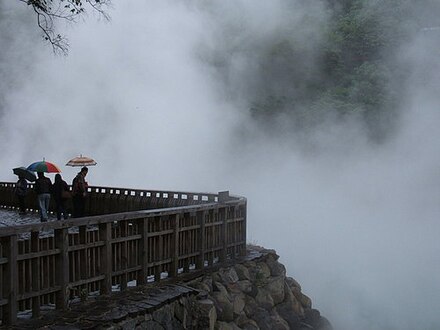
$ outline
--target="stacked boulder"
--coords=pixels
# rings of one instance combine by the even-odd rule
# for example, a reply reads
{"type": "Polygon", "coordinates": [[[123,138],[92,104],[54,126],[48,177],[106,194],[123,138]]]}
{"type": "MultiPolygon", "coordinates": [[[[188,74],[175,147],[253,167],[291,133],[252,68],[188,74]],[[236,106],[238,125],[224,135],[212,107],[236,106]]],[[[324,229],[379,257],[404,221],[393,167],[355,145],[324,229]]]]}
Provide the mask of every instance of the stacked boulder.
{"type": "Polygon", "coordinates": [[[311,330],[332,330],[331,326],[327,319],[321,316],[318,310],[312,308],[311,299],[302,293],[300,285],[293,279],[286,276],[286,268],[278,262],[279,256],[272,250],[260,249],[261,254],[259,258],[234,265],[226,268],[222,268],[215,272],[192,281],[188,285],[200,291],[198,304],[203,305],[207,328],[221,330],[238,329],[311,330]]]}

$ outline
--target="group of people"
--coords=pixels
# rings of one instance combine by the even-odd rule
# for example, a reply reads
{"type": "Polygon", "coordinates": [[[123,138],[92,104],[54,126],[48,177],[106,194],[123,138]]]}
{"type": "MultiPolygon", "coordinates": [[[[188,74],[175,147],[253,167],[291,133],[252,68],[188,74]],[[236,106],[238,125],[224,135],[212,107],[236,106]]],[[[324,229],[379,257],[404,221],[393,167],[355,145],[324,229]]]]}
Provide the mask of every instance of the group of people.
{"type": "MultiPolygon", "coordinates": [[[[34,185],[34,190],[37,196],[37,200],[40,213],[41,222],[45,222],[48,221],[48,211],[51,198],[55,199],[57,220],[68,219],[68,214],[66,210],[66,201],[71,198],[73,203],[73,217],[77,218],[85,216],[85,204],[88,185],[87,181],[85,179],[88,172],[88,168],[84,166],[81,170],[75,177],[72,182],[72,191],[70,192],[68,184],[63,180],[61,175],[57,172],[53,185],[49,177],[45,176],[43,172],[37,172],[37,178],[34,185]]],[[[19,179],[16,184],[15,193],[19,202],[19,212],[22,214],[26,212],[25,198],[27,194],[27,181],[23,176],[19,176],[19,179]]]]}

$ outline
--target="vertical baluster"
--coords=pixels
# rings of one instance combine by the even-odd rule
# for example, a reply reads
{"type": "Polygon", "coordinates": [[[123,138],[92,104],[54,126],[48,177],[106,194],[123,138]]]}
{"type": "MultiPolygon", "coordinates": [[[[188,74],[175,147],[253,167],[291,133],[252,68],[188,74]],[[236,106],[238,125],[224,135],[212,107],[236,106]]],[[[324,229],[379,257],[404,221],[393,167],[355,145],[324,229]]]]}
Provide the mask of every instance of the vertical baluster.
{"type": "Polygon", "coordinates": [[[66,227],[61,229],[55,229],[54,234],[55,240],[55,244],[56,248],[60,251],[56,259],[56,282],[60,289],[57,293],[56,302],[56,309],[66,309],[68,304],[69,294],[68,290],[69,276],[69,260],[68,249],[69,245],[68,236],[68,231],[66,227]]]}
{"type": "Polygon", "coordinates": [[[227,222],[226,211],[226,207],[221,207],[219,210],[219,218],[221,222],[222,220],[221,230],[222,235],[221,233],[222,240],[221,238],[222,244],[222,249],[220,255],[220,260],[221,262],[225,262],[227,258],[227,222]]]}
{"type": "Polygon", "coordinates": [[[199,255],[197,259],[196,269],[202,269],[204,268],[205,256],[206,238],[205,231],[205,222],[206,212],[204,211],[199,211],[196,213],[197,223],[199,225],[199,229],[197,235],[197,246],[199,251],[199,255]]]}
{"type": "MultiPolygon", "coordinates": [[[[37,292],[40,290],[40,259],[41,258],[37,257],[32,259],[31,263],[32,273],[32,291],[37,292]]],[[[39,232],[34,230],[31,234],[31,252],[35,253],[39,251],[39,232]]],[[[32,316],[35,318],[40,315],[40,295],[32,298],[32,316]]]]}
{"type": "Polygon", "coordinates": [[[100,290],[101,294],[107,294],[111,293],[112,289],[112,258],[111,235],[111,223],[103,223],[99,225],[99,234],[100,240],[104,242],[104,244],[101,248],[100,257],[100,261],[101,265],[100,269],[101,273],[105,276],[101,284],[100,290]]]}
{"type": "MultiPolygon", "coordinates": [[[[122,291],[127,289],[127,284],[128,280],[127,271],[128,258],[127,253],[127,241],[123,240],[125,241],[118,243],[120,245],[121,261],[121,269],[125,271],[123,273],[121,276],[121,281],[120,286],[122,291]]],[[[122,220],[121,225],[120,237],[127,237],[128,228],[128,221],[123,221],[122,220]]]]}
{"type": "Polygon", "coordinates": [[[17,287],[18,283],[17,278],[18,274],[17,263],[18,248],[17,247],[17,235],[13,235],[5,238],[4,252],[6,257],[8,261],[4,269],[5,271],[3,286],[3,291],[8,300],[8,303],[4,309],[3,320],[4,324],[12,324],[16,323],[17,317],[17,293],[18,289],[17,287]]]}
{"type": "Polygon", "coordinates": [[[174,228],[172,244],[172,255],[173,253],[172,260],[171,269],[169,275],[171,277],[176,277],[178,274],[179,252],[179,232],[180,227],[179,220],[179,214],[174,214],[176,215],[171,216],[174,223],[174,228]]]}

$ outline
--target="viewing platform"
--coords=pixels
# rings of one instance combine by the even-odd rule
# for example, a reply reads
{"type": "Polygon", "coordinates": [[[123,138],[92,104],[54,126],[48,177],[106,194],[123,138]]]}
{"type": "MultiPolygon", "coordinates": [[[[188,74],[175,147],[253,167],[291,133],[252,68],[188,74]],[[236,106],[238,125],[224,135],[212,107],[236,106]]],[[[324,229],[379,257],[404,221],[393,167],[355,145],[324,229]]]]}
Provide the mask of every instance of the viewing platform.
{"type": "Polygon", "coordinates": [[[22,313],[29,312],[34,317],[38,317],[42,309],[53,308],[61,310],[66,309],[72,301],[80,300],[83,296],[109,294],[113,291],[125,291],[129,286],[153,285],[165,280],[179,278],[194,272],[232,262],[237,258],[246,254],[246,198],[222,192],[216,194],[133,189],[108,187],[89,187],[86,204],[86,217],[51,221],[40,223],[36,210],[36,197],[31,188],[26,203],[30,211],[26,216],[18,215],[17,202],[13,197],[14,184],[3,182],[0,187],[0,317],[2,325],[14,324],[22,313]]]}

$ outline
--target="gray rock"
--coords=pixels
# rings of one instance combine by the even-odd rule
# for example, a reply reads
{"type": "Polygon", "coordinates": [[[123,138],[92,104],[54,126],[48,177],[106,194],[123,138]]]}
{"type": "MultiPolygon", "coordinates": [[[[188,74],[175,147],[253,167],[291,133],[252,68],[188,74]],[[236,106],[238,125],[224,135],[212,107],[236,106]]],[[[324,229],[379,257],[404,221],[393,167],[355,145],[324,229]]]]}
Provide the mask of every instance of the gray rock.
{"type": "Polygon", "coordinates": [[[169,329],[170,325],[171,325],[172,317],[174,314],[172,310],[171,305],[167,304],[168,305],[165,305],[161,308],[157,310],[152,313],[153,320],[161,324],[164,328],[169,329]]]}
{"type": "Polygon", "coordinates": [[[234,323],[230,323],[219,321],[215,324],[214,330],[242,330],[234,323]]]}
{"type": "Polygon", "coordinates": [[[235,315],[239,315],[243,312],[245,304],[245,299],[244,294],[236,294],[232,296],[233,306],[233,311],[235,315]]]}
{"type": "Polygon", "coordinates": [[[276,277],[270,277],[266,286],[265,285],[265,289],[269,291],[269,293],[271,296],[275,305],[280,303],[284,301],[285,295],[285,289],[284,291],[285,286],[284,277],[282,276],[278,276],[276,277]]]}
{"type": "Polygon", "coordinates": [[[266,310],[270,310],[275,306],[274,301],[269,291],[264,288],[258,288],[258,291],[255,300],[258,306],[266,310]]]}
{"type": "Polygon", "coordinates": [[[141,324],[136,329],[154,330],[165,330],[165,329],[162,325],[155,321],[146,321],[141,324]]]}
{"type": "Polygon", "coordinates": [[[276,259],[272,258],[268,258],[267,263],[268,266],[271,272],[271,275],[274,276],[285,276],[286,274],[286,270],[285,266],[278,262],[276,259]]]}
{"type": "Polygon", "coordinates": [[[217,314],[215,304],[212,300],[208,299],[203,300],[198,300],[195,304],[195,308],[196,318],[198,323],[196,328],[205,329],[214,329],[214,326],[217,321],[217,314]]]}
{"type": "Polygon", "coordinates": [[[301,287],[299,283],[294,279],[290,277],[286,277],[286,281],[289,286],[291,289],[296,287],[297,289],[298,287],[301,292],[301,287]]]}
{"type": "Polygon", "coordinates": [[[234,317],[234,309],[232,301],[230,300],[228,296],[221,292],[213,292],[211,296],[215,301],[215,303],[218,319],[220,321],[229,322],[233,321],[234,317]]]}
{"type": "Polygon", "coordinates": [[[253,285],[252,284],[249,280],[241,280],[243,281],[238,281],[237,284],[240,290],[245,293],[247,294],[251,292],[252,290],[253,285]]]}
{"type": "Polygon", "coordinates": [[[299,327],[301,323],[300,321],[301,319],[299,315],[295,312],[292,302],[288,301],[287,302],[283,302],[283,303],[276,306],[275,307],[275,308],[277,312],[288,324],[290,328],[291,329],[295,329],[299,327]]]}
{"type": "Polygon", "coordinates": [[[222,283],[228,284],[230,283],[234,283],[238,282],[239,278],[233,266],[228,268],[221,268],[218,272],[219,275],[221,279],[222,283]]]}
{"type": "Polygon", "coordinates": [[[234,266],[234,267],[238,276],[239,280],[243,281],[245,280],[249,280],[251,279],[250,274],[248,268],[247,268],[241,264],[238,264],[234,266]]]}

